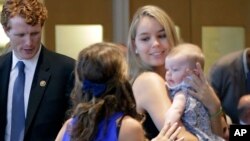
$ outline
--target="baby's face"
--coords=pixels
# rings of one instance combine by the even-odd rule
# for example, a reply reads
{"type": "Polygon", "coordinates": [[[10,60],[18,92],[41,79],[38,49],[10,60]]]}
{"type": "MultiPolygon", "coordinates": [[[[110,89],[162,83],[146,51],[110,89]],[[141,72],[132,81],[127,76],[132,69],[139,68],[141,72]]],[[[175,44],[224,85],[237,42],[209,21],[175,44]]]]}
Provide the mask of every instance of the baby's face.
{"type": "Polygon", "coordinates": [[[168,84],[168,85],[172,87],[175,86],[183,81],[183,80],[187,75],[186,71],[189,66],[189,62],[188,62],[186,57],[180,56],[174,56],[170,57],[166,57],[165,64],[166,73],[165,77],[168,84]]]}

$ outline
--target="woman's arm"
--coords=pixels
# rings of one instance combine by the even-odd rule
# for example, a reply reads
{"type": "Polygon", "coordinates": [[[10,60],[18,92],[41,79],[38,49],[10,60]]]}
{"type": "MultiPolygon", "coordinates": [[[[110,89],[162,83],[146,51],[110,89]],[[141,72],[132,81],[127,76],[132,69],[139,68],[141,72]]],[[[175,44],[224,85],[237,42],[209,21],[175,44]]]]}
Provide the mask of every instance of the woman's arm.
{"type": "Polygon", "coordinates": [[[69,124],[70,124],[72,119],[68,119],[64,124],[60,130],[55,140],[56,141],[62,141],[63,139],[63,137],[69,124]]]}
{"type": "MultiPolygon", "coordinates": [[[[144,113],[145,111],[149,114],[159,131],[163,128],[165,121],[165,114],[171,105],[171,102],[167,92],[167,90],[164,79],[162,77],[155,73],[151,72],[145,72],[140,75],[137,78],[134,82],[132,88],[133,86],[133,90],[136,102],[137,110],[140,113],[144,113]]],[[[181,133],[180,133],[178,137],[183,137],[187,140],[191,140],[194,141],[198,139],[192,134],[186,130],[184,126],[180,123],[182,127],[181,133]]]]}

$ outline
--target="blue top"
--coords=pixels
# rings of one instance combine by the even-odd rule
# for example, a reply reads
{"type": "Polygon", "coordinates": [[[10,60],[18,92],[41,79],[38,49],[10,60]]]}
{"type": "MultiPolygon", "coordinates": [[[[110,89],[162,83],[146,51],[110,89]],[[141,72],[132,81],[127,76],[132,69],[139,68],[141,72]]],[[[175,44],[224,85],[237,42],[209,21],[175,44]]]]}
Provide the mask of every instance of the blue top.
{"type": "MultiPolygon", "coordinates": [[[[116,112],[118,113],[114,113],[108,120],[102,120],[98,126],[98,129],[96,135],[93,140],[94,141],[118,141],[119,132],[117,123],[117,119],[121,118],[123,115],[123,113],[121,112],[116,112]]],[[[67,127],[67,129],[63,137],[63,141],[70,141],[70,132],[69,128],[71,127],[67,127]]],[[[76,118],[73,118],[72,123],[71,121],[70,126],[73,126],[76,120],[76,118]]]]}

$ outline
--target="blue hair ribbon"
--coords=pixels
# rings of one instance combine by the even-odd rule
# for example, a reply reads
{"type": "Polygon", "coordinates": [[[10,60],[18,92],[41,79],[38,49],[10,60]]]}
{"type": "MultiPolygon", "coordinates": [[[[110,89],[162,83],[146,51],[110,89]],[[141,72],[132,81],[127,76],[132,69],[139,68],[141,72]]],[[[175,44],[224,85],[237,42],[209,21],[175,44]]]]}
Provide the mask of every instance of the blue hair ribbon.
{"type": "Polygon", "coordinates": [[[93,96],[98,97],[102,95],[106,90],[106,86],[107,88],[106,84],[102,83],[95,83],[85,79],[83,82],[82,90],[86,92],[88,92],[92,94],[93,96]]]}

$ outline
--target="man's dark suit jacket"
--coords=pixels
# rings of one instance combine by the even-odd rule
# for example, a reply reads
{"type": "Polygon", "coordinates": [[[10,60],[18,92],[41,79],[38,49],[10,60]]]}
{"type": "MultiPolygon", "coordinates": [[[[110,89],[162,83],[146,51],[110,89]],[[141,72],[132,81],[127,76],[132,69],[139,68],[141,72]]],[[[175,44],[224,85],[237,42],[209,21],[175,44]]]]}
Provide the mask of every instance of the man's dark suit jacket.
{"type": "Polygon", "coordinates": [[[241,96],[246,94],[246,80],[243,63],[243,51],[239,51],[227,55],[218,60],[212,68],[210,73],[210,77],[209,78],[212,86],[215,90],[221,101],[222,105],[223,108],[225,112],[231,119],[233,123],[237,123],[239,122],[237,110],[238,101],[241,96]]]}
{"type": "MultiPolygon", "coordinates": [[[[52,52],[48,50],[43,46],[40,53],[31,88],[29,99],[27,112],[25,126],[25,134],[24,141],[50,141],[54,140],[60,129],[65,119],[65,113],[69,106],[69,96],[71,91],[73,87],[73,71],[75,63],[74,59],[52,52]],[[44,86],[43,82],[46,82],[46,85],[44,86]]],[[[4,141],[5,135],[5,131],[7,123],[7,102],[8,92],[9,76],[11,71],[12,59],[12,52],[11,52],[0,57],[0,140],[4,141]]]]}

